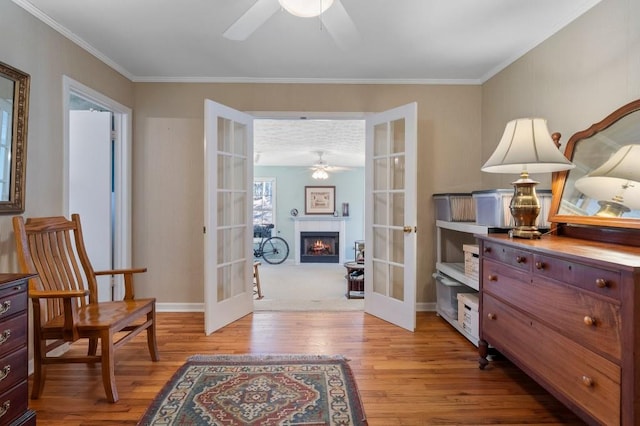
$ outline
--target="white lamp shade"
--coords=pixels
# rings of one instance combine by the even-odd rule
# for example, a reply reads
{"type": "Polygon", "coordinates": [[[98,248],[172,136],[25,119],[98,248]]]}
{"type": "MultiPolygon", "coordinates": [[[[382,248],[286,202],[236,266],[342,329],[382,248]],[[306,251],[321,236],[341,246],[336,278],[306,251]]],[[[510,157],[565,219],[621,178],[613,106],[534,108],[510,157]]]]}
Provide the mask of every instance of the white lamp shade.
{"type": "Polygon", "coordinates": [[[546,120],[539,118],[522,118],[508,122],[502,137],[495,151],[480,170],[485,172],[496,173],[507,173],[520,174],[523,170],[532,173],[542,173],[566,170],[575,167],[558,149],[552,139],[548,129],[546,120]]]}
{"type": "Polygon", "coordinates": [[[279,0],[280,5],[288,12],[293,15],[299,17],[315,17],[320,15],[326,11],[333,3],[334,0],[279,0]]]}
{"type": "Polygon", "coordinates": [[[635,210],[640,208],[640,145],[627,145],[622,147],[600,166],[586,176],[577,180],[575,184],[576,189],[589,197],[599,201],[613,201],[635,210]]]}

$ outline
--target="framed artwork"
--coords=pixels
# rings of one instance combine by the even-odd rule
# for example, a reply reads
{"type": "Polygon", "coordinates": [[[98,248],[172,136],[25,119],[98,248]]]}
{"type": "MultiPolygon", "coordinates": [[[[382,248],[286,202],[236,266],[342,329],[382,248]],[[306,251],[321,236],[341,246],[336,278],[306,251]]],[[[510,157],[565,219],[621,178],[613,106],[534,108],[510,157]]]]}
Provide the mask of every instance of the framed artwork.
{"type": "Polygon", "coordinates": [[[305,214],[310,215],[333,215],[335,211],[335,186],[305,186],[305,214]]]}

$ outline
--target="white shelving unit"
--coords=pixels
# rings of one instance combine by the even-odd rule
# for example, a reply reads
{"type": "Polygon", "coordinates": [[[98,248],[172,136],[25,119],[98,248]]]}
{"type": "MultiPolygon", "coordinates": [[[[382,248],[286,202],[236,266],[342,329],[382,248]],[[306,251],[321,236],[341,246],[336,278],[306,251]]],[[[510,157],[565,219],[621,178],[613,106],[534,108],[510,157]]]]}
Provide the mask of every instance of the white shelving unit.
{"type": "MultiPolygon", "coordinates": [[[[437,249],[436,251],[436,271],[455,281],[468,287],[470,292],[479,290],[479,283],[477,279],[465,275],[464,258],[462,252],[462,244],[459,248],[462,257],[448,258],[443,246],[447,240],[448,236],[452,236],[452,231],[458,234],[457,239],[467,241],[464,243],[475,244],[474,234],[483,235],[490,233],[493,228],[471,222],[450,222],[437,219],[436,224],[437,249]]],[[[475,345],[478,346],[478,337],[470,335],[459,323],[457,317],[452,317],[452,315],[444,310],[437,303],[437,313],[454,327],[458,331],[475,345]]]]}

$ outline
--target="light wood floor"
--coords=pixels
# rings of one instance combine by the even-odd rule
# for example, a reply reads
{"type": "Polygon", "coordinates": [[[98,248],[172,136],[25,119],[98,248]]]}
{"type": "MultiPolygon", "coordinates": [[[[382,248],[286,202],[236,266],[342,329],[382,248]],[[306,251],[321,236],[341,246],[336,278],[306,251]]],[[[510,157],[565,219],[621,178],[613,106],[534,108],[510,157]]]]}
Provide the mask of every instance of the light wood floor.
{"type": "MultiPolygon", "coordinates": [[[[30,408],[37,410],[38,425],[135,425],[155,395],[187,357],[194,354],[282,353],[341,354],[348,357],[356,378],[369,422],[371,426],[459,424],[476,425],[513,424],[582,424],[574,415],[505,359],[495,360],[484,372],[478,368],[476,348],[433,313],[419,313],[417,331],[410,333],[362,312],[256,312],[209,336],[203,334],[203,315],[195,313],[158,313],[158,336],[161,361],[155,364],[149,360],[145,336],[139,336],[133,341],[116,351],[116,377],[120,399],[115,405],[106,402],[100,378],[100,366],[89,367],[82,364],[53,366],[49,367],[43,395],[39,400],[30,400],[30,408]]],[[[85,348],[73,347],[74,352],[85,348]]]]}

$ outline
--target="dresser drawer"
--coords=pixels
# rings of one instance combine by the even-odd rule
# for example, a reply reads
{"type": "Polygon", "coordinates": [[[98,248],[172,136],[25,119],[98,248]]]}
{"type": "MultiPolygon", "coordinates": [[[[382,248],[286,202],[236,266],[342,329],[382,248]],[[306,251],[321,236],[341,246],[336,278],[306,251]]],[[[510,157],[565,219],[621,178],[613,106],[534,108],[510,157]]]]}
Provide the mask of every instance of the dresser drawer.
{"type": "Polygon", "coordinates": [[[0,356],[4,356],[16,348],[27,345],[27,312],[25,311],[21,314],[8,319],[0,323],[0,356]]]}
{"type": "Polygon", "coordinates": [[[493,259],[498,261],[525,271],[531,271],[533,262],[533,256],[531,253],[511,247],[500,244],[490,241],[485,241],[483,245],[483,251],[482,256],[485,258],[493,259]]]}
{"type": "Polygon", "coordinates": [[[1,321],[10,316],[23,311],[27,311],[28,298],[26,290],[26,284],[23,283],[0,290],[0,321],[1,321]]]}
{"type": "Polygon", "coordinates": [[[489,260],[483,260],[484,276],[482,286],[484,291],[512,305],[553,328],[614,361],[619,361],[621,357],[622,328],[620,310],[620,305],[594,295],[579,288],[559,283],[536,276],[531,280],[529,275],[489,260]]]}
{"type": "Polygon", "coordinates": [[[3,425],[9,424],[10,421],[22,415],[28,408],[28,399],[26,396],[28,392],[28,384],[26,379],[19,384],[0,395],[0,424],[3,425]]]}
{"type": "Polygon", "coordinates": [[[550,278],[556,280],[568,283],[604,296],[620,300],[621,275],[618,271],[614,271],[543,255],[534,255],[534,274],[550,278]]]}
{"type": "Polygon", "coordinates": [[[596,354],[572,340],[565,337],[532,318],[517,311],[488,294],[483,294],[483,309],[482,334],[484,339],[504,354],[551,391],[563,396],[567,399],[603,424],[611,425],[620,424],[620,369],[618,365],[596,354]]]}
{"type": "Polygon", "coordinates": [[[12,353],[0,360],[0,393],[4,392],[19,382],[28,377],[28,359],[27,348],[25,345],[23,348],[12,353]]]}

